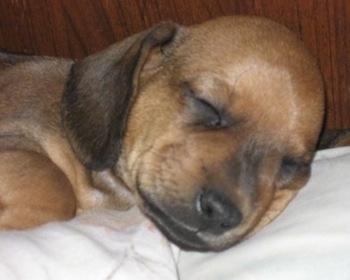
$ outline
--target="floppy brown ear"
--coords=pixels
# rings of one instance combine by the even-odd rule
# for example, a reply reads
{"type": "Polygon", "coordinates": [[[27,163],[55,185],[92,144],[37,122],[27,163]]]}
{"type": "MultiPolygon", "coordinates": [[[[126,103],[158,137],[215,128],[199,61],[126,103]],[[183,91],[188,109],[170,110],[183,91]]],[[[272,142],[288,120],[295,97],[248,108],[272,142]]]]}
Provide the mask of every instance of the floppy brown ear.
{"type": "Polygon", "coordinates": [[[120,153],[125,130],[128,113],[137,92],[139,74],[152,49],[170,43],[174,38],[178,30],[178,25],[171,23],[163,23],[145,32],[138,34],[112,46],[101,52],[86,58],[73,64],[62,101],[62,120],[69,140],[78,158],[90,169],[101,170],[112,167],[117,160],[120,153]]]}

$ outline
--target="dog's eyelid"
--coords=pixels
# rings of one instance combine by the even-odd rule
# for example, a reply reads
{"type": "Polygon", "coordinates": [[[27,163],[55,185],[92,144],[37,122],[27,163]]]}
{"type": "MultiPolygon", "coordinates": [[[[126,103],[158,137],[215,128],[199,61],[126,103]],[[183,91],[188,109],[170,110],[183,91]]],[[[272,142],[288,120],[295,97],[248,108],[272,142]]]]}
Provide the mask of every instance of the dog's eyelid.
{"type": "Polygon", "coordinates": [[[292,176],[301,171],[306,170],[310,167],[310,163],[307,162],[306,163],[304,159],[295,157],[286,156],[282,159],[281,168],[283,170],[281,170],[285,177],[286,176],[292,176]]]}
{"type": "Polygon", "coordinates": [[[200,97],[188,84],[184,86],[185,97],[189,99],[194,109],[196,116],[195,124],[200,125],[207,128],[216,129],[220,129],[225,128],[229,126],[229,122],[223,109],[209,101],[201,97],[200,97]]]}
{"type": "Polygon", "coordinates": [[[223,127],[223,119],[222,115],[218,109],[209,102],[201,98],[197,98],[198,102],[200,102],[203,109],[204,108],[205,108],[207,117],[209,117],[208,120],[209,121],[204,122],[204,124],[209,126],[210,127],[214,127],[216,128],[223,127]]]}
{"type": "Polygon", "coordinates": [[[308,166],[308,162],[307,164],[303,159],[303,158],[294,157],[290,156],[285,156],[282,160],[282,164],[286,165],[291,166],[303,167],[308,166]]]}

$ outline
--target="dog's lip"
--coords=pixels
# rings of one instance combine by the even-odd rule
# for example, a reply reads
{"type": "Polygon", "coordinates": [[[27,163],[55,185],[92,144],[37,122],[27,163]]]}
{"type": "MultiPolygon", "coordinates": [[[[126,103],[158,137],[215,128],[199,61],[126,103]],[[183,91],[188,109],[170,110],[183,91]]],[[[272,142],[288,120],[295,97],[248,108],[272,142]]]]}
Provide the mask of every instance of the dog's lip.
{"type": "Polygon", "coordinates": [[[198,231],[194,230],[190,230],[182,225],[166,213],[150,199],[149,199],[147,195],[141,191],[139,193],[143,201],[141,208],[144,213],[153,221],[164,235],[172,242],[176,245],[185,250],[205,251],[214,250],[210,246],[200,239],[198,235],[198,231]]]}

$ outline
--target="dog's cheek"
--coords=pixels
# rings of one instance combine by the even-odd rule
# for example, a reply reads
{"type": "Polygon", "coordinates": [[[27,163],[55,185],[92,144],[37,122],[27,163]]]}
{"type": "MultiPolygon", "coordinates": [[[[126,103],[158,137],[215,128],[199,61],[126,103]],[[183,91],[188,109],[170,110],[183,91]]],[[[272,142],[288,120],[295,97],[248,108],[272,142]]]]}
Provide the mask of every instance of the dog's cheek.
{"type": "MultiPolygon", "coordinates": [[[[165,200],[169,199],[185,197],[189,195],[187,192],[191,192],[191,188],[187,187],[192,184],[194,173],[189,171],[186,167],[189,160],[190,162],[189,156],[185,153],[183,148],[184,144],[180,142],[175,143],[170,143],[161,147],[156,147],[150,151],[147,155],[145,155],[139,171],[139,184],[141,188],[145,188],[145,191],[155,193],[163,199],[165,200]]],[[[173,200],[168,202],[174,202],[173,200]]]]}
{"type": "MultiPolygon", "coordinates": [[[[164,148],[159,148],[164,145],[163,138],[170,138],[170,134],[166,118],[157,117],[157,119],[152,118],[152,112],[148,111],[138,115],[138,113],[132,114],[129,122],[128,127],[124,141],[123,151],[118,162],[117,166],[120,175],[126,182],[128,186],[134,190],[138,188],[148,188],[153,192],[163,190],[159,186],[164,184],[168,180],[173,180],[169,177],[176,177],[175,173],[180,172],[181,166],[181,162],[176,160],[176,158],[173,154],[181,153],[180,147],[182,143],[173,143],[169,144],[164,148]]],[[[176,139],[175,134],[172,138],[176,139]]],[[[169,182],[167,185],[171,185],[169,182]]]]}

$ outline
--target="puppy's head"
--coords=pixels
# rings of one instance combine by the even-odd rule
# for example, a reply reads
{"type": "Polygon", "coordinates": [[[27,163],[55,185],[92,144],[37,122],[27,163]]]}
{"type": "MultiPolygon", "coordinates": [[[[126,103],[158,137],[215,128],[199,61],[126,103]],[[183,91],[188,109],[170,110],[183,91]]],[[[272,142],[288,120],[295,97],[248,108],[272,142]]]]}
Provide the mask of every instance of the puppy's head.
{"type": "Polygon", "coordinates": [[[273,219],[287,204],[308,179],[315,146],[323,118],[323,88],[320,75],[315,62],[294,35],[283,27],[266,19],[246,17],[225,17],[188,28],[181,27],[171,24],[163,24],[128,39],[101,53],[76,63],[73,68],[63,101],[63,120],[73,147],[81,161],[91,169],[113,168],[133,191],[141,208],[170,239],[184,248],[198,250],[222,250],[236,243],[273,219]]]}

